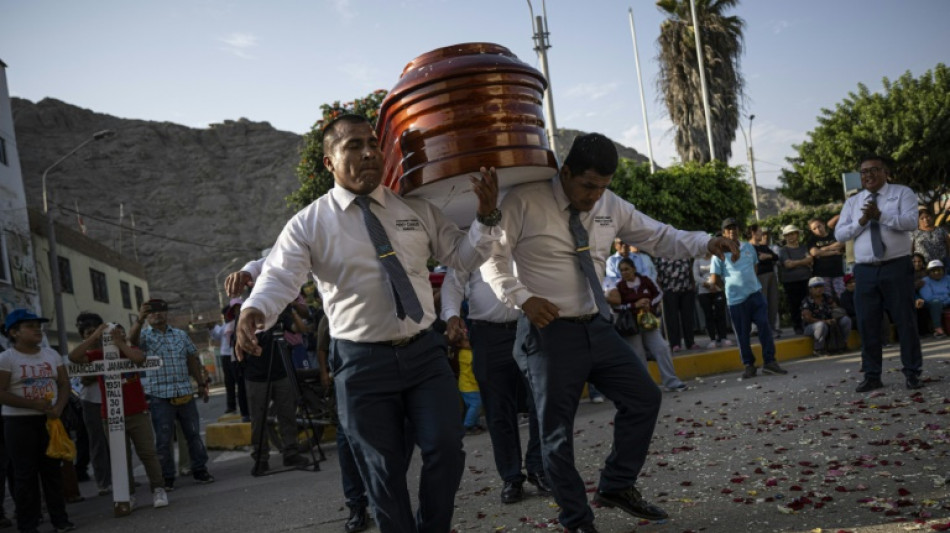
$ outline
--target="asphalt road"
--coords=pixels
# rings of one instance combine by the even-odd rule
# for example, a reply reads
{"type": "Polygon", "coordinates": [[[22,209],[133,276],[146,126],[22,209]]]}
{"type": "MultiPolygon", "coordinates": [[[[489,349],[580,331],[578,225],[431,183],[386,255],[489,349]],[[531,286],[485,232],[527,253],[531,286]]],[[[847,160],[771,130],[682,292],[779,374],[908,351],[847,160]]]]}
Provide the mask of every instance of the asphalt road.
{"type": "MultiPolygon", "coordinates": [[[[950,495],[947,484],[950,467],[950,341],[925,340],[925,388],[913,392],[905,389],[895,347],[885,352],[885,388],[865,395],[853,392],[860,378],[858,353],[785,362],[789,375],[738,380],[738,372],[689,380],[691,391],[666,393],[649,460],[638,485],[645,496],[668,510],[672,518],[664,523],[647,523],[611,509],[594,509],[601,533],[706,531],[711,532],[862,532],[933,531],[935,526],[950,525],[950,495]]],[[[251,460],[246,452],[212,452],[211,470],[218,482],[203,487],[181,478],[167,508],[153,510],[140,467],[139,505],[129,517],[113,518],[110,497],[97,497],[93,483],[81,484],[86,501],[68,506],[71,519],[82,530],[147,533],[165,531],[293,531],[342,532],[347,511],[343,504],[334,446],[328,444],[320,472],[294,471],[261,478],[250,477],[251,460]]],[[[549,529],[560,532],[553,497],[535,495],[526,484],[527,498],[521,503],[503,506],[498,498],[502,484],[494,472],[488,434],[466,437],[467,470],[456,498],[456,531],[503,532],[549,529]]],[[[578,409],[575,432],[576,463],[591,492],[595,490],[599,469],[610,448],[614,409],[610,402],[598,405],[583,402],[578,409]]],[[[204,423],[214,421],[224,408],[220,390],[209,404],[200,406],[204,423]]],[[[420,463],[416,454],[410,475],[415,483],[420,463]]]]}

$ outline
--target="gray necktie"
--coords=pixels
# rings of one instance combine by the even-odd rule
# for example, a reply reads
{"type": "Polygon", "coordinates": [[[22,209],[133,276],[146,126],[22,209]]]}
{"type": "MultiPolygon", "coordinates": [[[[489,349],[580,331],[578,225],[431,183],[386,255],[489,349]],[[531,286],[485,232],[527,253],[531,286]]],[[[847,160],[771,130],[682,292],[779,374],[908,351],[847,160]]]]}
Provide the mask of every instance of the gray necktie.
{"type": "Polygon", "coordinates": [[[380,221],[370,209],[370,198],[365,196],[359,196],[354,200],[362,210],[364,221],[373,245],[376,250],[378,258],[384,267],[386,271],[393,289],[397,311],[397,317],[401,319],[407,316],[417,323],[421,322],[424,312],[416,294],[403,266],[400,262],[380,221]]]}
{"type": "Polygon", "coordinates": [[[609,320],[610,316],[610,308],[607,303],[602,290],[601,285],[596,275],[590,253],[589,238],[588,233],[581,223],[579,217],[579,211],[572,207],[570,209],[569,227],[575,242],[576,249],[575,252],[579,261],[579,265],[587,280],[591,290],[600,315],[609,320]]]}
{"type": "MultiPolygon", "coordinates": [[[[871,236],[872,251],[875,258],[879,259],[883,258],[886,250],[886,246],[883,241],[879,221],[871,219],[869,223],[870,234],[871,236]]],[[[874,192],[870,195],[872,203],[876,204],[877,202],[878,192],[874,192]]]]}

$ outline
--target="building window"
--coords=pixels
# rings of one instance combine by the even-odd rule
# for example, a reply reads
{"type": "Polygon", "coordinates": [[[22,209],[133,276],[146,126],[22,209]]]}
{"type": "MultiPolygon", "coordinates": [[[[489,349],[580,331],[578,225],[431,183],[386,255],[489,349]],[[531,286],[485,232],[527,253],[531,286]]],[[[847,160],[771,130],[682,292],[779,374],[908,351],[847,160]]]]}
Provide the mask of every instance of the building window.
{"type": "Polygon", "coordinates": [[[9,166],[7,153],[6,148],[5,140],[0,136],[0,162],[4,165],[9,166]]]}
{"type": "Polygon", "coordinates": [[[106,282],[106,277],[104,273],[91,268],[90,269],[90,273],[93,296],[94,300],[105,303],[109,302],[107,285],[106,282]]]}
{"type": "Polygon", "coordinates": [[[61,288],[61,292],[71,294],[74,292],[74,288],[69,259],[59,256],[58,255],[58,260],[61,288]]]}
{"type": "Polygon", "coordinates": [[[0,232],[0,282],[9,284],[12,283],[12,278],[10,268],[9,255],[7,249],[7,241],[5,232],[0,232]]]}
{"type": "Polygon", "coordinates": [[[134,288],[136,304],[136,309],[140,309],[144,301],[143,290],[140,286],[135,286],[134,288]]]}
{"type": "Polygon", "coordinates": [[[131,292],[129,283],[124,281],[120,281],[120,286],[122,301],[123,308],[130,309],[132,308],[131,292]]]}

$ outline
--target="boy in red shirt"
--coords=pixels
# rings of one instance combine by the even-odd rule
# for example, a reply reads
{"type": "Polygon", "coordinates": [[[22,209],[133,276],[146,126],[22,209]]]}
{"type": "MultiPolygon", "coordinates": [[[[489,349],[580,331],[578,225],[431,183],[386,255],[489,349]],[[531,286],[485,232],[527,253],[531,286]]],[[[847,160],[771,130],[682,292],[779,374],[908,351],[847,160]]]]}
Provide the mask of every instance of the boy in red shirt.
{"type": "MultiPolygon", "coordinates": [[[[122,387],[125,427],[126,456],[128,462],[129,484],[130,490],[134,491],[134,482],[131,464],[131,445],[134,444],[135,450],[146,471],[153,496],[153,507],[158,508],[168,506],[168,500],[161,469],[155,446],[155,439],[144,390],[137,372],[122,373],[122,387]]],[[[77,319],[84,340],[68,354],[70,361],[81,364],[103,359],[102,335],[109,327],[98,314],[83,312],[77,319]]],[[[136,347],[128,345],[124,328],[116,324],[112,331],[112,340],[122,356],[138,364],[144,363],[146,356],[136,347]]],[[[100,389],[105,398],[105,387],[104,378],[100,376],[98,380],[100,389]]],[[[102,403],[103,424],[107,424],[106,402],[102,403]]]]}

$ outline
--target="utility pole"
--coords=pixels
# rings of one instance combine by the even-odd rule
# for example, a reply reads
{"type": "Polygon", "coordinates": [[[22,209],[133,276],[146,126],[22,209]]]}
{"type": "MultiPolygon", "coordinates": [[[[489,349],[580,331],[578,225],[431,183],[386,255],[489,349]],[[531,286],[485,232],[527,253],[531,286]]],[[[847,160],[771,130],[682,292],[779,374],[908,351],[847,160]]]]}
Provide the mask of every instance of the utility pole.
{"type": "Polygon", "coordinates": [[[544,106],[546,117],[545,125],[551,150],[557,157],[557,134],[553,100],[553,94],[551,78],[549,72],[546,52],[551,46],[548,39],[549,35],[547,26],[546,7],[544,0],[542,0],[542,15],[535,17],[530,0],[528,0],[529,9],[531,13],[533,33],[534,49],[537,53],[542,74],[547,81],[547,86],[544,93],[544,106]]]}
{"type": "Polygon", "coordinates": [[[740,122],[739,125],[740,129],[746,142],[747,152],[747,156],[749,161],[752,187],[752,196],[754,204],[756,221],[760,221],[760,215],[757,188],[757,184],[754,161],[754,153],[752,139],[752,122],[756,115],[753,114],[749,116],[749,126],[748,137],[740,122]]]}
{"type": "Polygon", "coordinates": [[[711,161],[716,159],[714,147],[714,142],[712,133],[711,116],[707,85],[704,66],[704,57],[701,39],[701,29],[699,25],[695,3],[695,0],[690,0],[691,9],[695,39],[695,44],[698,61],[705,117],[707,135],[711,161]]]}
{"type": "Polygon", "coordinates": [[[651,174],[655,174],[655,166],[648,118],[647,117],[647,110],[640,66],[638,48],[635,30],[633,14],[632,8],[628,8],[629,18],[635,57],[635,63],[638,81],[645,132],[647,144],[650,169],[651,174]]]}

